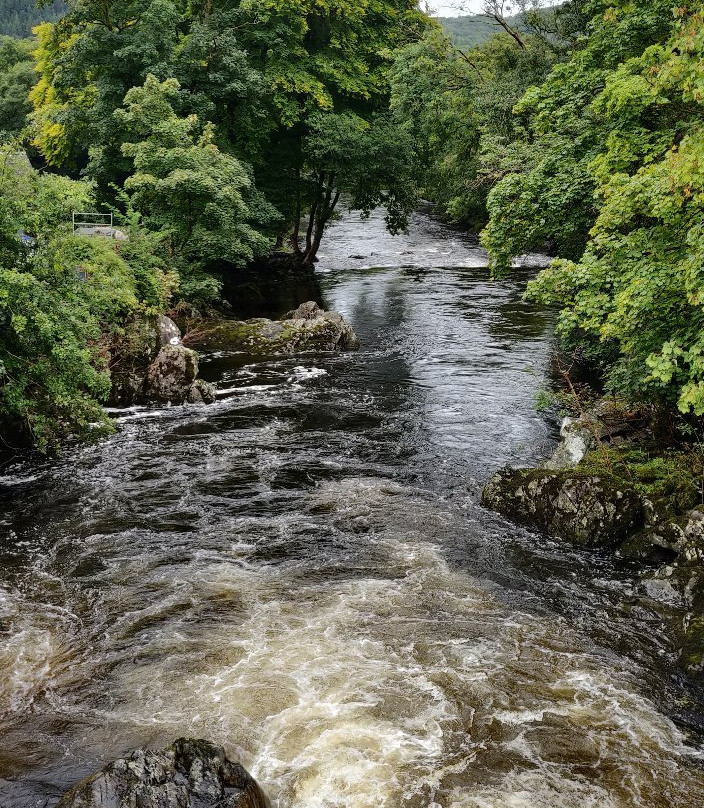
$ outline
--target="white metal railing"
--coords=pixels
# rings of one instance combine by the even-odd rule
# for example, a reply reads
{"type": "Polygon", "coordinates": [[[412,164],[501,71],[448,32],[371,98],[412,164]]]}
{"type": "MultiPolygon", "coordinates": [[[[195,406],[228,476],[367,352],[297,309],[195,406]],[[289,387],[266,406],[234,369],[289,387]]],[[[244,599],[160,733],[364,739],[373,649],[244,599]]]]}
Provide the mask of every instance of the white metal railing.
{"type": "Polygon", "coordinates": [[[113,221],[113,213],[81,212],[72,212],[73,234],[88,235],[108,235],[112,236],[114,234],[113,221]]]}

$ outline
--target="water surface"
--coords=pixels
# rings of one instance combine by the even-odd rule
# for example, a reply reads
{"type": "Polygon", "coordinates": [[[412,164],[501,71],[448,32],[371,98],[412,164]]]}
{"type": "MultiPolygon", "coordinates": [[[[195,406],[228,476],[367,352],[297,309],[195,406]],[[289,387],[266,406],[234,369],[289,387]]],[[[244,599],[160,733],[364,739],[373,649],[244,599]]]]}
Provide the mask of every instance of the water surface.
{"type": "Polygon", "coordinates": [[[205,358],[204,374],[219,384],[218,402],[210,407],[138,408],[118,413],[119,432],[97,446],[68,450],[58,462],[11,467],[0,480],[0,630],[0,807],[49,808],[68,785],[133,747],[165,744],[183,734],[212,738],[239,754],[278,808],[692,808],[704,805],[704,772],[697,737],[687,734],[685,716],[702,708],[678,671],[675,652],[657,604],[643,598],[631,571],[607,556],[584,554],[511,525],[477,505],[481,484],[498,466],[536,462],[555,445],[555,425],[534,410],[534,395],[548,383],[553,315],[520,300],[530,266],[502,283],[488,280],[485,255],[472,242],[420,213],[408,238],[385,236],[380,218],[347,217],[332,229],[318,269],[327,303],[350,319],[364,344],[359,353],[274,359],[254,366],[225,353],[205,358]]]}

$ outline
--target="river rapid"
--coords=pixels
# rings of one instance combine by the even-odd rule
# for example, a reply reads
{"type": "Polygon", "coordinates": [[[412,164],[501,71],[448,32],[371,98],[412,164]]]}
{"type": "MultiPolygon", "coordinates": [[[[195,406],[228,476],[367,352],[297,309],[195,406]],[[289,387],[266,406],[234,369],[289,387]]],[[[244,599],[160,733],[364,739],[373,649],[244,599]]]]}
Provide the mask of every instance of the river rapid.
{"type": "Polygon", "coordinates": [[[258,364],[225,352],[203,358],[203,375],[219,384],[218,402],[209,407],[137,408],[114,413],[120,430],[97,445],[67,449],[58,461],[6,466],[0,475],[0,808],[50,808],[67,786],[133,747],[166,744],[182,734],[212,739],[238,754],[278,808],[701,808],[704,804],[703,740],[693,729],[703,704],[680,672],[661,606],[642,595],[634,570],[607,555],[584,553],[512,525],[477,504],[482,483],[498,466],[536,463],[555,445],[555,423],[535,411],[534,395],[549,382],[553,316],[520,300],[530,266],[499,283],[488,280],[485,255],[471,241],[419,213],[409,236],[387,237],[381,217],[346,216],[330,230],[318,270],[327,306],[343,313],[363,341],[359,353],[278,359],[258,364]]]}

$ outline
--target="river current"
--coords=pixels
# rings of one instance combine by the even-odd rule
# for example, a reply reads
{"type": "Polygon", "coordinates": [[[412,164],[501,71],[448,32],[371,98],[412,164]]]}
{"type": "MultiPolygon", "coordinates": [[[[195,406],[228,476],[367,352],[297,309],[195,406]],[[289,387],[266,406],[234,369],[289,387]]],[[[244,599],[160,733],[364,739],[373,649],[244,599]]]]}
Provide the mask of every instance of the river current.
{"type": "Polygon", "coordinates": [[[553,315],[521,301],[530,265],[498,283],[488,280],[484,253],[469,240],[420,213],[408,236],[386,236],[381,217],[346,216],[330,230],[318,270],[326,305],[343,313],[363,341],[359,353],[303,356],[256,363],[225,352],[202,358],[203,376],[218,383],[218,401],[210,407],[135,408],[114,413],[119,432],[97,445],[67,449],[58,461],[7,466],[0,477],[0,808],[51,808],[70,784],[134,747],[165,744],[184,734],[223,742],[259,780],[275,808],[701,808],[704,804],[702,738],[693,730],[703,706],[679,670],[661,606],[645,597],[635,572],[607,554],[583,553],[510,524],[477,504],[483,480],[502,464],[533,464],[552,450],[556,423],[535,411],[535,393],[549,384],[553,315]]]}

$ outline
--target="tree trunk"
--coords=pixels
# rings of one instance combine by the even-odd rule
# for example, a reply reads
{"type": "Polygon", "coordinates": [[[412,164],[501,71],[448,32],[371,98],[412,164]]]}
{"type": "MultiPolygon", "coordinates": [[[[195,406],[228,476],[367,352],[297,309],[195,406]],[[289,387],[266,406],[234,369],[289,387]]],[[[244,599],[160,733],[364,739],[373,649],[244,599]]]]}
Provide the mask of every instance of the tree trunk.
{"type": "Polygon", "coordinates": [[[299,239],[300,237],[300,228],[302,213],[301,188],[301,183],[300,168],[296,173],[296,185],[297,189],[296,204],[294,215],[293,231],[290,236],[290,243],[295,255],[299,257],[302,253],[299,239]]]}
{"type": "Polygon", "coordinates": [[[339,201],[340,195],[339,191],[335,192],[334,183],[337,175],[331,174],[323,201],[316,205],[316,213],[315,218],[311,217],[309,228],[310,241],[307,241],[307,245],[303,260],[304,265],[310,265],[315,262],[325,229],[339,201]]]}
{"type": "Polygon", "coordinates": [[[521,49],[525,51],[527,49],[523,40],[517,31],[509,26],[505,19],[501,16],[497,14],[492,15],[498,24],[514,39],[521,49]]]}

